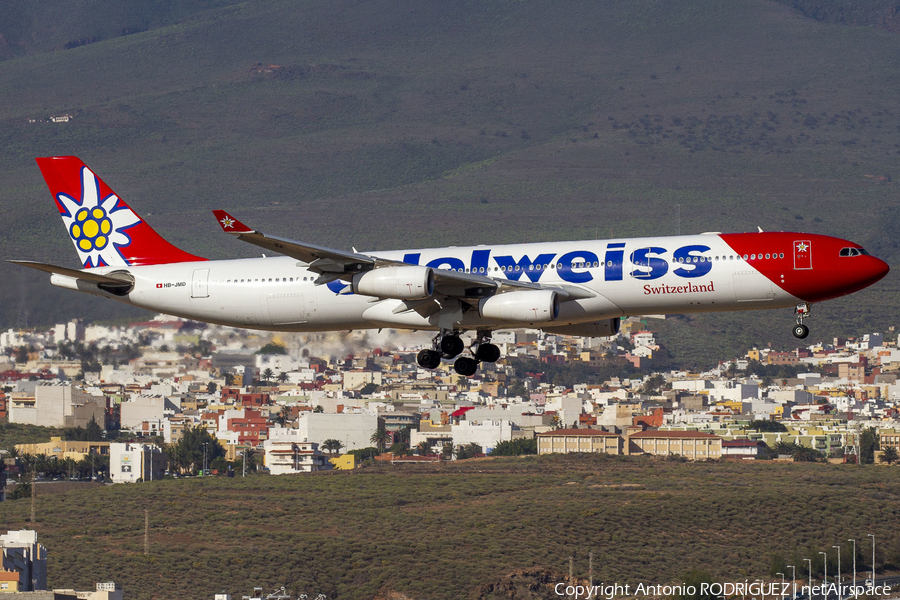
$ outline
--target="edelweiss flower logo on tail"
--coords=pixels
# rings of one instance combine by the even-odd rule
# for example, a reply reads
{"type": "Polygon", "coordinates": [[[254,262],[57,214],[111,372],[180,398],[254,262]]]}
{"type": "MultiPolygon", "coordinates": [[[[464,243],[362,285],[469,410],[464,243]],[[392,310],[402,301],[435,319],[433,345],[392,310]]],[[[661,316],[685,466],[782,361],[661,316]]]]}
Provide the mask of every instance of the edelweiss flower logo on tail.
{"type": "Polygon", "coordinates": [[[125,231],[143,221],[114,194],[101,199],[98,178],[86,167],[81,168],[82,198],[76,199],[64,193],[58,193],[57,199],[66,212],[61,215],[82,262],[86,268],[102,266],[126,266],[131,264],[119,249],[129,246],[132,240],[125,231]]]}

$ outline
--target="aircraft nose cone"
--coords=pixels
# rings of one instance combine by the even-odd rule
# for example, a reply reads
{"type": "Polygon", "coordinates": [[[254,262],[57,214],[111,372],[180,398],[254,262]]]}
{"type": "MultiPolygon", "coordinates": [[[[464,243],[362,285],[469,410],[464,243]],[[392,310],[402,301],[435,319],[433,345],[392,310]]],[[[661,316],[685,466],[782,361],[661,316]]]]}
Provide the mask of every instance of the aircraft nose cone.
{"type": "Polygon", "coordinates": [[[880,280],[887,275],[890,270],[889,265],[884,261],[875,257],[870,257],[866,264],[861,270],[859,274],[866,286],[870,285],[880,280]]]}
{"type": "Polygon", "coordinates": [[[875,258],[875,262],[876,264],[873,269],[874,270],[873,277],[873,282],[881,279],[887,275],[890,270],[889,265],[884,261],[880,259],[875,258]]]}

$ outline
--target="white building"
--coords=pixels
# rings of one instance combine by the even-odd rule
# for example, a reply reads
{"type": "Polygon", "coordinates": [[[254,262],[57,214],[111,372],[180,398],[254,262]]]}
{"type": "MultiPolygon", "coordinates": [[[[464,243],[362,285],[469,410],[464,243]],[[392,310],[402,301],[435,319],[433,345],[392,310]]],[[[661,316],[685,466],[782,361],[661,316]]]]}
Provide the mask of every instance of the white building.
{"type": "Polygon", "coordinates": [[[120,404],[120,427],[123,429],[131,429],[140,425],[145,421],[156,420],[163,420],[166,401],[162,396],[146,396],[142,395],[120,404]]]}
{"type": "Polygon", "coordinates": [[[37,542],[37,533],[32,530],[16,530],[0,536],[0,569],[17,572],[19,576],[19,591],[47,590],[47,549],[37,542]]]}
{"type": "Polygon", "coordinates": [[[312,413],[308,412],[300,415],[297,422],[301,437],[307,441],[321,444],[330,439],[337,439],[344,444],[343,451],[366,448],[373,446],[371,438],[378,428],[378,420],[375,414],[365,412],[353,413],[312,413]]]}
{"type": "Polygon", "coordinates": [[[37,385],[34,389],[34,402],[11,403],[9,414],[9,422],[59,428],[64,427],[85,426],[93,417],[102,428],[105,424],[106,399],[103,395],[95,396],[68,385],[37,385]]]}
{"type": "Polygon", "coordinates": [[[152,444],[118,443],[110,443],[110,477],[114,483],[127,483],[162,479],[165,473],[168,457],[161,449],[152,444]]]}
{"type": "Polygon", "coordinates": [[[265,464],[272,475],[293,474],[331,469],[332,466],[327,457],[319,450],[319,444],[307,441],[299,430],[286,428],[270,428],[270,438],[263,443],[265,454],[265,464]]]}
{"type": "Polygon", "coordinates": [[[524,437],[525,433],[509,420],[491,420],[478,423],[461,422],[457,425],[453,425],[451,429],[454,446],[466,445],[474,443],[480,446],[486,455],[501,441],[510,441],[515,437],[524,437]]]}
{"type": "Polygon", "coordinates": [[[255,358],[256,368],[261,372],[268,368],[272,370],[276,376],[282,373],[286,373],[298,370],[309,366],[308,360],[297,360],[288,355],[280,354],[257,354],[255,358]]]}

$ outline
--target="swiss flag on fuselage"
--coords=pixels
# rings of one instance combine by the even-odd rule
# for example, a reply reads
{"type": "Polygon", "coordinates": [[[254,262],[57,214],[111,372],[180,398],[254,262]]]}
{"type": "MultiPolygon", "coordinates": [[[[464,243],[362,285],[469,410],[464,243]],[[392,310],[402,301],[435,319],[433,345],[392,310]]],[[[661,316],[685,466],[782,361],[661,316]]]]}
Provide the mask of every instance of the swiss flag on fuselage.
{"type": "Polygon", "coordinates": [[[811,246],[811,241],[808,240],[793,241],[794,255],[794,270],[808,270],[812,269],[811,246]]]}

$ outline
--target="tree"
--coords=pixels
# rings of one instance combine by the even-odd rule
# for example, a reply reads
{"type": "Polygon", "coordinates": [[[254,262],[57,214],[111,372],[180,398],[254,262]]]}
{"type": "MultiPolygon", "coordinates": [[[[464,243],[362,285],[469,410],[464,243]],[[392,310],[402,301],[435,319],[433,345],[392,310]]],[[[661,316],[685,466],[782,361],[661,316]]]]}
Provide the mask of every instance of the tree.
{"type": "Polygon", "coordinates": [[[491,451],[490,456],[514,456],[532,454],[537,454],[537,438],[526,439],[524,438],[519,438],[514,440],[498,442],[491,451]]]}
{"type": "Polygon", "coordinates": [[[874,454],[877,449],[877,438],[875,428],[871,427],[862,431],[859,438],[860,456],[860,464],[874,464],[874,454]]]}
{"type": "Polygon", "coordinates": [[[289,379],[289,375],[285,372],[282,372],[277,376],[277,381],[282,384],[286,384],[289,379]]]}
{"type": "Polygon", "coordinates": [[[7,495],[7,500],[15,500],[31,497],[31,483],[29,479],[22,478],[18,484],[15,487],[12,492],[7,495]]]}
{"type": "Polygon", "coordinates": [[[211,462],[209,466],[210,470],[213,470],[220,474],[224,473],[227,469],[229,465],[224,456],[220,456],[215,459],[211,462]]]}
{"type": "Polygon", "coordinates": [[[782,424],[777,421],[767,420],[754,420],[749,423],[749,428],[761,432],[786,432],[787,428],[782,424]]]}
{"type": "Polygon", "coordinates": [[[341,450],[345,446],[340,440],[334,439],[329,439],[324,441],[322,445],[322,449],[327,451],[333,455],[341,450]]]}
{"type": "Polygon", "coordinates": [[[257,351],[257,354],[280,355],[284,355],[288,353],[284,345],[272,342],[265,345],[257,351]]]}
{"type": "Polygon", "coordinates": [[[657,392],[667,384],[664,376],[660,374],[655,374],[650,376],[641,388],[641,393],[646,394],[653,394],[657,392]]]}
{"type": "Polygon", "coordinates": [[[389,452],[396,456],[405,456],[410,454],[409,445],[402,441],[397,441],[390,447],[389,452]]]}
{"type": "Polygon", "coordinates": [[[779,455],[791,455],[795,452],[798,447],[797,443],[783,441],[779,441],[774,445],[773,450],[779,455]]]}
{"type": "Polygon", "coordinates": [[[225,450],[217,439],[213,436],[203,427],[187,427],[178,442],[169,447],[170,459],[175,466],[183,472],[187,471],[195,475],[204,466],[204,445],[205,444],[206,457],[207,464],[211,464],[216,458],[225,456],[225,450]]]}
{"type": "Polygon", "coordinates": [[[262,381],[267,383],[271,383],[272,378],[274,377],[274,373],[271,368],[267,368],[262,372],[261,377],[262,381]]]}
{"type": "Polygon", "coordinates": [[[819,452],[811,447],[799,446],[791,455],[795,462],[816,462],[824,456],[819,452]]]}
{"type": "Polygon", "coordinates": [[[243,474],[244,470],[249,473],[254,471],[258,463],[257,455],[252,447],[245,447],[240,454],[240,458],[235,461],[235,469],[243,474]],[[246,470],[244,467],[244,462],[246,462],[246,470]]]}
{"type": "Polygon", "coordinates": [[[383,453],[385,447],[388,442],[392,440],[391,434],[383,427],[379,427],[376,431],[370,438],[370,442],[374,444],[378,447],[380,453],[383,453]]]}
{"type": "Polygon", "coordinates": [[[889,465],[898,460],[898,452],[893,446],[889,446],[884,448],[880,457],[879,458],[880,461],[889,465]]]}
{"type": "Polygon", "coordinates": [[[287,424],[289,412],[287,407],[282,407],[277,414],[273,420],[277,424],[283,427],[287,424]]]}
{"type": "Polygon", "coordinates": [[[103,441],[103,430],[94,417],[92,417],[90,422],[86,426],[84,432],[84,441],[103,441]]]}
{"type": "Polygon", "coordinates": [[[430,446],[427,441],[421,441],[416,447],[416,453],[420,456],[427,456],[430,452],[430,446]]]}
{"type": "Polygon", "coordinates": [[[457,459],[464,459],[471,458],[482,455],[483,451],[480,445],[473,442],[464,446],[462,445],[458,446],[456,450],[456,455],[457,459]]]}

